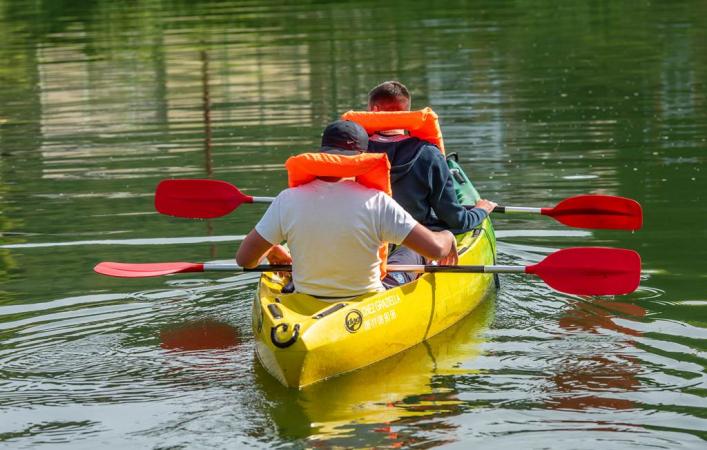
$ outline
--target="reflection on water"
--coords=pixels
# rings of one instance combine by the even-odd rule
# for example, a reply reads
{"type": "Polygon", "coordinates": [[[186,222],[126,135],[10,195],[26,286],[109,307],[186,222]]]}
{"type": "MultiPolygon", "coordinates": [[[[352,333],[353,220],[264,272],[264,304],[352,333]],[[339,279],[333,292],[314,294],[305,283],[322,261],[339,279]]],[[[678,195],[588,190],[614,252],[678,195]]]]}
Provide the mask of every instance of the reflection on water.
{"type": "MultiPolygon", "coordinates": [[[[551,380],[555,386],[551,390],[558,395],[549,401],[555,408],[584,410],[596,408],[621,409],[631,409],[635,406],[631,400],[611,397],[618,392],[634,391],[640,389],[640,383],[635,376],[641,371],[639,359],[622,349],[622,352],[604,352],[591,355],[582,355],[566,359],[564,369],[553,374],[551,380]]],[[[592,303],[578,302],[558,322],[559,326],[570,331],[582,331],[592,333],[600,333],[604,330],[613,330],[628,337],[641,335],[637,331],[617,325],[613,320],[619,314],[635,319],[645,316],[646,310],[638,305],[613,301],[594,300],[592,303]]],[[[626,341],[625,346],[633,345],[630,341],[626,341]]]]}
{"type": "Polygon", "coordinates": [[[460,446],[595,448],[599,445],[702,448],[707,435],[705,412],[706,313],[703,284],[707,257],[703,171],[707,141],[707,46],[707,2],[696,1],[631,4],[571,1],[556,5],[486,1],[400,4],[143,0],[130,3],[0,0],[0,285],[0,443],[15,447],[97,448],[106,445],[141,448],[203,447],[460,446]],[[273,195],[287,185],[282,162],[291,154],[316,148],[323,125],[350,108],[361,108],[370,87],[391,77],[403,80],[412,90],[414,107],[432,106],[440,115],[445,138],[483,195],[507,205],[550,206],[571,195],[588,192],[634,197],[644,205],[645,227],[638,234],[570,229],[546,219],[522,216],[495,217],[500,264],[532,264],[558,248],[593,244],[639,249],[645,266],[640,291],[620,298],[580,298],[551,292],[540,280],[518,275],[502,276],[502,290],[466,320],[427,343],[376,365],[297,392],[283,390],[255,363],[249,316],[257,276],[187,276],[126,280],[102,278],[89,271],[97,261],[198,261],[231,259],[238,243],[263,213],[263,206],[245,205],[226,217],[202,223],[156,215],[151,200],[156,184],[165,177],[210,177],[227,180],[252,195],[273,195]]]}
{"type": "Polygon", "coordinates": [[[168,327],[160,331],[160,344],[161,348],[182,351],[197,350],[220,349],[232,349],[238,345],[240,341],[237,329],[228,323],[206,319],[168,327]]]}

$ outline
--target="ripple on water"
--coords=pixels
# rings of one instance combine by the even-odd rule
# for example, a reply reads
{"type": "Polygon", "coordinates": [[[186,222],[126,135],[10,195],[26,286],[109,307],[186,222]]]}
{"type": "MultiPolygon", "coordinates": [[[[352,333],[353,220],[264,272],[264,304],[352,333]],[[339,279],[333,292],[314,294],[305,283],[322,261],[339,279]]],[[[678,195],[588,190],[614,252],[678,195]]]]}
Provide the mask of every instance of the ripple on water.
{"type": "Polygon", "coordinates": [[[170,0],[66,2],[0,0],[1,68],[0,105],[0,443],[12,447],[95,448],[362,447],[599,448],[705,448],[705,367],[704,254],[699,224],[704,221],[700,185],[705,146],[704,31],[705,2],[408,2],[403,10],[399,3],[374,2],[175,2],[170,0]],[[229,180],[253,195],[273,195],[287,185],[282,163],[289,154],[316,148],[323,125],[349,108],[364,107],[367,89],[388,78],[402,78],[413,91],[413,108],[430,105],[439,113],[448,149],[456,152],[481,193],[504,204],[543,207],[584,191],[636,197],[645,206],[646,227],[636,234],[568,229],[546,218],[505,215],[496,219],[500,264],[532,264],[567,244],[639,247],[646,266],[639,291],[627,297],[583,298],[553,292],[538,279],[506,274],[490,312],[390,361],[301,392],[285,391],[255,363],[249,316],[257,274],[217,276],[204,274],[135,281],[98,280],[87,274],[94,259],[209,258],[219,244],[230,254],[264,209],[245,206],[230,216],[203,224],[156,215],[149,201],[162,177],[218,178],[229,180]]]}
{"type": "Polygon", "coordinates": [[[195,389],[203,389],[214,383],[232,384],[235,373],[251,370],[252,348],[243,344],[240,331],[247,323],[248,304],[232,302],[242,296],[242,287],[253,283],[252,276],[245,282],[234,277],[228,282],[192,282],[178,289],[158,289],[122,295],[107,294],[49,301],[32,304],[1,307],[2,322],[0,356],[3,362],[0,403],[4,407],[119,404],[134,402],[149,402],[189,395],[195,389]]]}
{"type": "MultiPolygon", "coordinates": [[[[679,322],[651,318],[642,304],[663,297],[663,290],[644,285],[629,297],[579,297],[553,292],[539,281],[531,282],[521,275],[502,276],[503,289],[499,292],[496,319],[484,336],[483,353],[475,358],[461,363],[460,368],[467,372],[439,382],[454,388],[465,414],[438,420],[449,426],[463,429],[465,445],[475,441],[474,437],[503,445],[514,442],[513,435],[524,436],[518,440],[532,447],[532,442],[546,442],[543,429],[556,434],[573,448],[582,448],[580,436],[587,436],[582,431],[607,431],[613,433],[611,442],[624,440],[632,445],[653,444],[671,449],[676,444],[693,446],[700,440],[679,431],[705,429],[707,421],[697,418],[704,401],[700,393],[707,385],[703,364],[706,356],[692,345],[679,344],[665,335],[701,337],[702,329],[679,322]],[[529,428],[528,416],[514,423],[513,414],[525,415],[529,411],[538,411],[538,428],[529,428]],[[479,421],[484,412],[498,420],[494,423],[479,421]],[[471,424],[484,430],[483,437],[475,434],[471,424]],[[688,425],[683,422],[683,410],[688,412],[688,425]],[[556,414],[565,415],[566,419],[556,420],[556,414]],[[618,412],[607,416],[606,410],[618,412]]],[[[499,258],[502,264],[518,263],[518,259],[535,262],[551,249],[503,244],[499,258]]]]}

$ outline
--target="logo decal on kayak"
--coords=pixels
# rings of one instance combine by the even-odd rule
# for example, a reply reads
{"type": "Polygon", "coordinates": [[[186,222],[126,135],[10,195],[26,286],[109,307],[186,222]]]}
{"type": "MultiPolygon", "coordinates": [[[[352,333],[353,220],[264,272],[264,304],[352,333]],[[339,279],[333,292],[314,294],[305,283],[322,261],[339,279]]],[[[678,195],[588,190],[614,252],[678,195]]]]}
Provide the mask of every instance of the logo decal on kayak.
{"type": "Polygon", "coordinates": [[[363,322],[363,318],[361,312],[357,310],[352,310],[345,316],[345,327],[349,332],[354,333],[360,329],[363,322]]]}

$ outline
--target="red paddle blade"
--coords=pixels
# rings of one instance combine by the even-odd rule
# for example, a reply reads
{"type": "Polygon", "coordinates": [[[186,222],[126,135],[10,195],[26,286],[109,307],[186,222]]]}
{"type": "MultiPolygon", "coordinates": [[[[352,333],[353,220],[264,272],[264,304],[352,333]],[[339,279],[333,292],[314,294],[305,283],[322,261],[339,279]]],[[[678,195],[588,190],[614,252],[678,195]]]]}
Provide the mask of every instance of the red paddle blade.
{"type": "Polygon", "coordinates": [[[94,267],[94,272],[104,275],[125,278],[134,278],[153,277],[176,273],[195,272],[204,272],[203,264],[199,263],[176,262],[166,263],[150,263],[138,264],[107,262],[101,262],[94,267]]]}
{"type": "Polygon", "coordinates": [[[223,181],[204,179],[172,179],[162,181],[158,184],[155,195],[155,208],[159,213],[186,218],[214,218],[227,215],[243,203],[252,203],[252,197],[244,194],[231,184],[223,181]]]}
{"type": "Polygon", "coordinates": [[[551,287],[562,292],[580,295],[619,295],[631,293],[638,287],[640,280],[641,260],[639,254],[633,250],[599,247],[585,247],[583,248],[572,248],[560,250],[550,255],[538,264],[527,266],[524,272],[538,275],[551,287]]]}
{"type": "Polygon", "coordinates": [[[614,229],[637,230],[642,227],[642,210],[640,204],[634,200],[622,197],[603,195],[579,195],[562,201],[553,208],[542,208],[541,213],[552,217],[566,225],[574,227],[596,229],[614,229]]]}

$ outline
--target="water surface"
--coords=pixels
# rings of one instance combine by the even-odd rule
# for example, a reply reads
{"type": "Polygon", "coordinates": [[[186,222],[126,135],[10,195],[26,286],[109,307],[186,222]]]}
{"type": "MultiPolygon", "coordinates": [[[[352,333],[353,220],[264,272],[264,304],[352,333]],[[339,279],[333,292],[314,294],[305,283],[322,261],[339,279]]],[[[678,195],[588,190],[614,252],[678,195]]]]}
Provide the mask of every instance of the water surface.
{"type": "Polygon", "coordinates": [[[74,448],[331,447],[421,447],[481,445],[498,448],[702,448],[707,437],[706,377],[707,326],[704,173],[707,138],[707,3],[700,1],[660,2],[493,2],[299,2],[185,2],[181,1],[91,2],[0,0],[0,443],[13,448],[74,448]],[[367,90],[381,81],[396,78],[411,87],[414,107],[432,106],[440,115],[448,151],[457,153],[482,195],[507,205],[548,206],[578,193],[604,193],[635,198],[644,206],[645,228],[636,233],[569,229],[546,218],[495,217],[501,264],[530,264],[559,248],[590,245],[625,247],[640,251],[644,268],[640,290],[623,297],[583,298],[555,293],[538,280],[519,275],[502,277],[502,289],[463,322],[431,341],[373,367],[295,393],[278,386],[255,361],[249,314],[257,277],[196,274],[152,279],[116,280],[91,273],[97,261],[199,261],[231,258],[242,238],[263,213],[263,206],[244,206],[229,216],[205,222],[163,217],[153,211],[152,200],[155,184],[167,177],[211,177],[232,182],[251,195],[274,195],[287,184],[282,164],[287,156],[316,148],[322,127],[346,110],[364,108],[367,90]]]}

